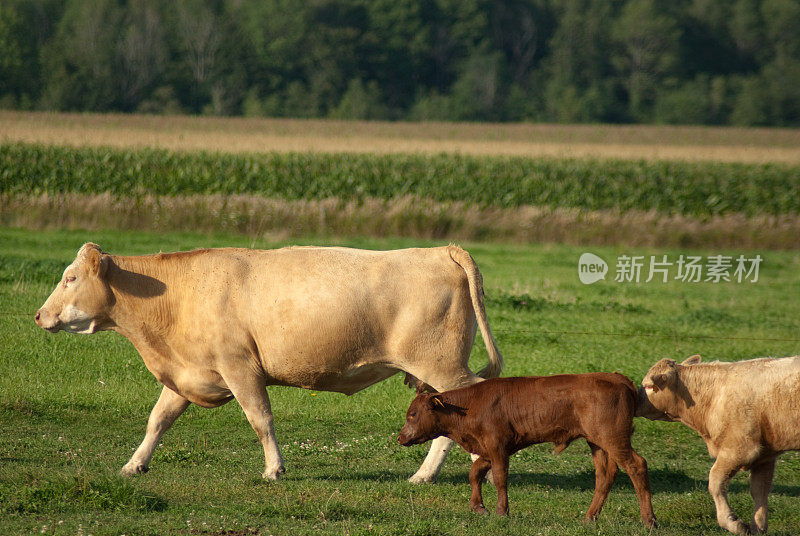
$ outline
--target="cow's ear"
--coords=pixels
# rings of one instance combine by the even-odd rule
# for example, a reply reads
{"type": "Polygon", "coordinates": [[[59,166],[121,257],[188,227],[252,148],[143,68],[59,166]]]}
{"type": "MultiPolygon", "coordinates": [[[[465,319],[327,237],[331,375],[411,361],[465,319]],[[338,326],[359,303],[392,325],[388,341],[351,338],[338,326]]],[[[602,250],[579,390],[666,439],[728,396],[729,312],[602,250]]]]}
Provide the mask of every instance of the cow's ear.
{"type": "Polygon", "coordinates": [[[88,264],[90,273],[98,277],[104,277],[109,261],[109,257],[96,248],[90,248],[86,254],[86,261],[88,264]]]}
{"type": "Polygon", "coordinates": [[[681,363],[682,366],[690,365],[694,365],[701,362],[701,355],[700,357],[699,353],[688,358],[681,363]]]}
{"type": "Polygon", "coordinates": [[[441,394],[433,394],[428,397],[428,403],[431,409],[440,410],[445,408],[445,404],[442,399],[441,394]]]}

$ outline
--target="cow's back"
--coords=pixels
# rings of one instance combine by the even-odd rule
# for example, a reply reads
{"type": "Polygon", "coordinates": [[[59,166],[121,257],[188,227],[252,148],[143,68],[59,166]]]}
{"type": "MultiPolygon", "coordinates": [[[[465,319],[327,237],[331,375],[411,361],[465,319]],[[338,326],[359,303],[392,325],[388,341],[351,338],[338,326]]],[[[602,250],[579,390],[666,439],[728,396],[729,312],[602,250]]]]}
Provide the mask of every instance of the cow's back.
{"type": "Polygon", "coordinates": [[[475,336],[475,320],[465,271],[450,258],[448,247],[383,251],[314,247],[291,247],[274,250],[255,250],[228,248],[162,256],[161,261],[176,264],[180,273],[171,292],[180,295],[178,323],[184,339],[205,341],[206,362],[233,348],[244,346],[270,377],[270,382],[351,393],[389,376],[423,354],[440,356],[444,345],[449,353],[468,353],[475,336]]]}
{"type": "Polygon", "coordinates": [[[716,450],[734,430],[775,451],[800,449],[800,427],[796,426],[800,418],[800,356],[781,358],[763,358],[734,362],[717,362],[701,363],[684,367],[680,374],[689,387],[691,395],[702,413],[705,424],[716,450]]]}
{"type": "Polygon", "coordinates": [[[448,393],[448,400],[457,406],[461,404],[468,408],[467,415],[471,426],[484,426],[476,423],[496,422],[497,426],[510,428],[523,436],[522,444],[553,442],[559,451],[586,431],[593,432],[606,428],[629,433],[636,404],[636,391],[632,382],[620,373],[586,373],[545,376],[515,377],[490,379],[475,385],[448,393]]]}

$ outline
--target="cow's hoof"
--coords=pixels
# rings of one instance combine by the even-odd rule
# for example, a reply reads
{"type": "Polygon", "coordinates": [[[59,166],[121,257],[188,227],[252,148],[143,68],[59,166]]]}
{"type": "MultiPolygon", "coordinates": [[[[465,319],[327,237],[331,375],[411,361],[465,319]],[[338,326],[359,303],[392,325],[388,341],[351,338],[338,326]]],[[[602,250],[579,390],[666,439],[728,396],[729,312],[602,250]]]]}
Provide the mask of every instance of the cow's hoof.
{"type": "Polygon", "coordinates": [[[119,474],[124,477],[129,477],[148,472],[149,468],[147,465],[136,463],[127,463],[119,472],[119,474]]]}
{"type": "Polygon", "coordinates": [[[729,529],[733,533],[739,535],[747,535],[751,534],[749,525],[738,519],[729,529]]]}
{"type": "Polygon", "coordinates": [[[483,515],[487,515],[489,513],[487,509],[482,505],[483,504],[475,506],[470,506],[472,512],[483,515]]]}
{"type": "Polygon", "coordinates": [[[415,474],[408,479],[409,482],[415,484],[420,484],[433,483],[436,481],[436,477],[433,475],[423,475],[415,474]]]}
{"type": "Polygon", "coordinates": [[[763,528],[758,526],[755,522],[751,522],[750,527],[749,527],[752,534],[761,534],[766,533],[767,529],[766,525],[763,528]]]}
{"type": "Polygon", "coordinates": [[[655,517],[653,517],[642,521],[648,529],[655,529],[659,526],[655,517]]]}
{"type": "Polygon", "coordinates": [[[263,479],[267,480],[276,481],[286,472],[283,466],[279,466],[278,468],[265,470],[265,471],[262,475],[263,479]]]}

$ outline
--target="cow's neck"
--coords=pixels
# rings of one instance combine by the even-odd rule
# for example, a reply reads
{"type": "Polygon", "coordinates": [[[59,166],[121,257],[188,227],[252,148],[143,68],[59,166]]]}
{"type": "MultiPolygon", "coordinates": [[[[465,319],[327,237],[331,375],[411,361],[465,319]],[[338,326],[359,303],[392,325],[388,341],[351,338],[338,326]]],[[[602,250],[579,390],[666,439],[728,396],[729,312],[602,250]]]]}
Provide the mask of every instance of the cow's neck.
{"type": "Polygon", "coordinates": [[[438,411],[438,424],[443,435],[451,439],[460,445],[466,450],[471,453],[477,453],[480,448],[476,438],[460,423],[468,409],[467,401],[461,399],[457,396],[459,391],[449,393],[442,397],[447,409],[443,411],[438,411]]]}
{"type": "Polygon", "coordinates": [[[676,414],[680,420],[698,432],[705,438],[708,434],[708,428],[706,422],[706,415],[716,395],[715,391],[716,377],[719,369],[698,365],[678,367],[678,386],[676,414]]]}
{"type": "Polygon", "coordinates": [[[168,343],[174,321],[174,296],[171,290],[175,285],[176,274],[171,274],[162,263],[155,263],[148,257],[146,261],[137,257],[113,257],[113,262],[108,268],[107,279],[115,300],[110,315],[114,325],[114,329],[131,341],[150,367],[148,355],[154,353],[162,357],[169,357],[168,343]]]}

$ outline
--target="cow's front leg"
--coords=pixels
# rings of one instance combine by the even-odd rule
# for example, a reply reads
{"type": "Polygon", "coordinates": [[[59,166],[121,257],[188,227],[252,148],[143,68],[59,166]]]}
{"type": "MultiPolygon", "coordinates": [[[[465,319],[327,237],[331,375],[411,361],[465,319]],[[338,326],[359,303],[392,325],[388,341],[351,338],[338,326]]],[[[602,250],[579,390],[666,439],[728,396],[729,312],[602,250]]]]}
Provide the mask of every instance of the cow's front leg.
{"type": "Polygon", "coordinates": [[[772,485],[776,461],[773,459],[752,467],[750,479],[750,490],[754,503],[754,517],[750,528],[754,532],[766,532],[768,524],[768,498],[772,485]]]}
{"type": "Polygon", "coordinates": [[[263,447],[265,459],[265,469],[262,478],[270,480],[277,480],[285,471],[275,434],[270,403],[266,388],[266,383],[262,378],[254,377],[233,379],[223,376],[231,392],[242,408],[248,420],[255,431],[263,447]]]}
{"type": "Polygon", "coordinates": [[[130,476],[148,471],[154,450],[164,433],[171,427],[174,422],[186,409],[191,404],[188,400],[167,387],[165,385],[157,402],[150,413],[146,429],[146,436],[131,458],[120,471],[121,476],[130,476]]]}
{"type": "Polygon", "coordinates": [[[409,478],[409,482],[416,483],[427,483],[434,482],[449,451],[453,445],[453,441],[446,437],[442,436],[433,440],[428,454],[419,469],[413,476],[409,478]]]}
{"type": "Polygon", "coordinates": [[[715,503],[716,513],[718,522],[721,527],[736,534],[749,534],[749,527],[735,515],[729,504],[727,496],[727,491],[728,485],[731,479],[738,471],[742,464],[739,462],[720,456],[716,461],[712,467],[709,474],[709,491],[715,503]]]}
{"type": "Polygon", "coordinates": [[[486,458],[478,456],[473,463],[469,475],[469,479],[471,486],[471,496],[469,504],[471,511],[486,515],[487,511],[483,503],[481,490],[482,482],[491,466],[490,461],[486,458]]]}

